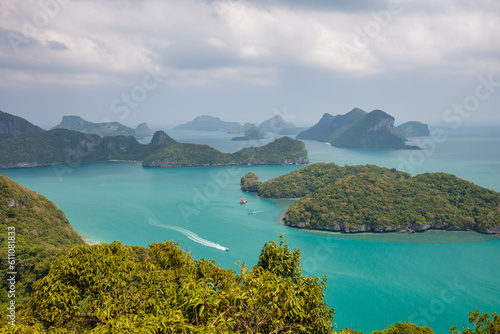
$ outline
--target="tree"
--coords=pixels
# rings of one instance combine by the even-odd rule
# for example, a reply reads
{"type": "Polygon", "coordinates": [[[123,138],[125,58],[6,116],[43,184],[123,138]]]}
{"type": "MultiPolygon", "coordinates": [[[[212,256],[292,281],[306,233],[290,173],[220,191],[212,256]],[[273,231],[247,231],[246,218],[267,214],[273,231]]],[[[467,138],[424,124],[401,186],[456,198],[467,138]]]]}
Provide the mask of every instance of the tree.
{"type": "Polygon", "coordinates": [[[475,325],[475,330],[468,328],[461,332],[457,331],[457,326],[450,329],[450,333],[453,334],[500,334],[500,316],[495,312],[490,315],[486,313],[481,314],[479,309],[469,312],[469,322],[475,325]]]}
{"type": "MultiPolygon", "coordinates": [[[[146,256],[143,248],[126,246],[117,241],[110,244],[77,247],[54,262],[48,275],[35,283],[29,309],[22,319],[21,333],[116,333],[120,332],[171,333],[331,333],[333,329],[332,319],[334,311],[323,302],[326,278],[301,276],[300,250],[289,251],[283,235],[278,246],[275,241],[265,244],[259,259],[259,263],[250,270],[243,264],[238,274],[234,271],[221,268],[212,260],[195,260],[173,241],[151,244],[146,256]]],[[[3,332],[9,332],[6,326],[3,332]]]]}

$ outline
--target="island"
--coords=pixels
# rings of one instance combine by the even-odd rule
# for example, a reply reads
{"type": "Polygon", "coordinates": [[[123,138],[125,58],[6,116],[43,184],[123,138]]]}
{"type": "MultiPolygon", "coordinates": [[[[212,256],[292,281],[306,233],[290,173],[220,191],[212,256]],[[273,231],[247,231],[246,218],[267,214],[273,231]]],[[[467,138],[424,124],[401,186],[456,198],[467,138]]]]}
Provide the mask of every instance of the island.
{"type": "Polygon", "coordinates": [[[402,136],[407,137],[425,136],[429,136],[430,132],[427,124],[422,123],[417,121],[411,121],[404,123],[396,127],[396,129],[402,136]]]}
{"type": "Polygon", "coordinates": [[[133,129],[123,125],[118,122],[107,122],[95,123],[87,121],[78,116],[63,116],[62,122],[51,129],[64,129],[76,131],[89,134],[95,134],[101,137],[108,136],[133,136],[138,139],[153,135],[153,131],[148,127],[147,123],[140,123],[137,128],[133,129]]]}
{"type": "Polygon", "coordinates": [[[500,193],[479,186],[450,174],[444,173],[427,173],[414,176],[397,170],[370,165],[342,167],[332,163],[316,163],[260,184],[256,175],[249,174],[242,178],[242,190],[257,192],[261,197],[272,198],[300,198],[297,202],[289,207],[283,218],[284,224],[291,227],[342,232],[421,232],[429,230],[470,231],[491,234],[500,234],[500,193]]]}
{"type": "Polygon", "coordinates": [[[176,130],[183,130],[206,131],[228,131],[241,126],[241,124],[237,122],[227,122],[222,120],[218,117],[214,117],[209,115],[201,115],[186,123],[180,125],[174,128],[176,130]]]}
{"type": "Polygon", "coordinates": [[[252,147],[246,148],[234,153],[223,153],[207,145],[180,143],[162,149],[156,153],[146,158],[143,162],[143,167],[182,167],[205,166],[249,165],[300,165],[309,163],[307,156],[307,151],[303,142],[287,137],[283,137],[261,147],[252,147]]]}
{"type": "Polygon", "coordinates": [[[358,108],[355,108],[346,114],[333,116],[327,113],[325,113],[319,122],[312,127],[299,133],[296,138],[314,140],[328,143],[335,147],[344,148],[385,149],[419,149],[419,147],[406,144],[407,139],[396,131],[394,124],[395,118],[381,110],[374,110],[368,113],[358,108]]]}
{"type": "Polygon", "coordinates": [[[303,142],[287,137],[280,138],[264,146],[246,148],[232,154],[222,153],[206,145],[179,143],[162,131],[156,131],[149,144],[140,144],[134,136],[107,136],[102,138],[95,134],[90,134],[59,128],[46,131],[35,126],[23,119],[4,113],[3,117],[4,121],[0,123],[0,129],[8,129],[0,138],[0,168],[21,168],[117,160],[142,161],[144,167],[207,166],[267,164],[271,165],[280,164],[308,164],[306,148],[303,142]],[[18,124],[17,127],[11,124],[18,124]]]}
{"type": "Polygon", "coordinates": [[[300,132],[303,129],[297,127],[291,123],[286,121],[279,115],[276,115],[271,118],[263,122],[258,126],[252,125],[248,123],[243,136],[234,137],[232,140],[237,140],[241,141],[246,140],[257,140],[265,138],[269,133],[276,135],[294,135],[300,132]]]}

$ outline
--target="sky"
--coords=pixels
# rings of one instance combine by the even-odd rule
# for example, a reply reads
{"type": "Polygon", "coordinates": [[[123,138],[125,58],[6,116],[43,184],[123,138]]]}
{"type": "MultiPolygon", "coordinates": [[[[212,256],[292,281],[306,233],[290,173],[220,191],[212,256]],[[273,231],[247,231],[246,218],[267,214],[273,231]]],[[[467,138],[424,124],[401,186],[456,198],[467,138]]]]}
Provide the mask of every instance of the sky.
{"type": "Polygon", "coordinates": [[[379,108],[395,117],[396,125],[411,120],[455,126],[481,123],[500,124],[500,1],[494,0],[366,0],[354,1],[310,0],[106,0],[0,0],[0,110],[22,117],[47,129],[61,122],[62,115],[78,115],[91,122],[116,121],[134,127],[145,120],[152,128],[167,128],[206,114],[230,121],[259,123],[277,114],[299,126],[314,125],[324,113],[343,114],[356,107],[369,111],[379,108]]]}

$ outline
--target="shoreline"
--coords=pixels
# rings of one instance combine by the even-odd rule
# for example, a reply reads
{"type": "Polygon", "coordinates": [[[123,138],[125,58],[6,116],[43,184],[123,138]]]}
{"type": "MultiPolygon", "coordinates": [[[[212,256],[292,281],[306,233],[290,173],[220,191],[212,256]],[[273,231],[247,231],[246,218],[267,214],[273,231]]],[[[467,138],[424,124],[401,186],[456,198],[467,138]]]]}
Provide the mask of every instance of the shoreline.
{"type": "Polygon", "coordinates": [[[82,235],[81,233],[77,232],[83,240],[85,244],[85,245],[90,246],[98,244],[102,243],[100,242],[99,242],[87,236],[82,235]]]}

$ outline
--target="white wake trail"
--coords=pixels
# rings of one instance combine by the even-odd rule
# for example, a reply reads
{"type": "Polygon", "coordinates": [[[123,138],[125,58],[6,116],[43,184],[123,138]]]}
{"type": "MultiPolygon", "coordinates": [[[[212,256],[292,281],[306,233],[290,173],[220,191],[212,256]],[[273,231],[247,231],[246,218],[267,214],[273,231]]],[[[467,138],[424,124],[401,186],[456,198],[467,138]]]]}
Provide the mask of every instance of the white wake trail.
{"type": "Polygon", "coordinates": [[[216,248],[217,249],[225,251],[229,249],[221,245],[202,238],[193,232],[189,230],[175,226],[161,224],[151,212],[147,210],[142,209],[143,214],[148,221],[150,225],[154,226],[168,229],[176,231],[181,233],[188,237],[190,240],[208,247],[216,248]]]}

